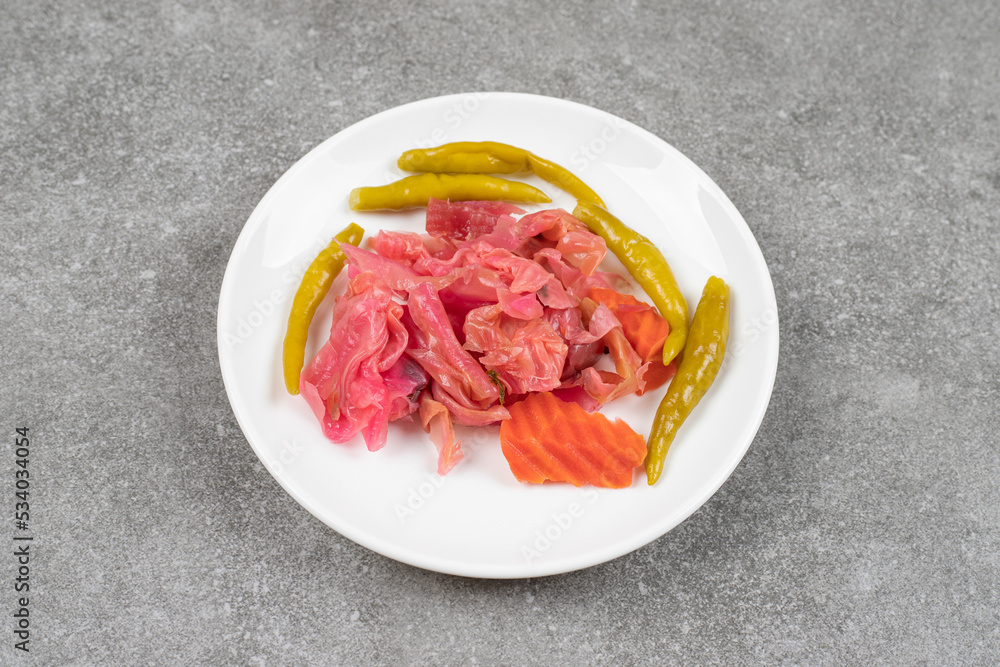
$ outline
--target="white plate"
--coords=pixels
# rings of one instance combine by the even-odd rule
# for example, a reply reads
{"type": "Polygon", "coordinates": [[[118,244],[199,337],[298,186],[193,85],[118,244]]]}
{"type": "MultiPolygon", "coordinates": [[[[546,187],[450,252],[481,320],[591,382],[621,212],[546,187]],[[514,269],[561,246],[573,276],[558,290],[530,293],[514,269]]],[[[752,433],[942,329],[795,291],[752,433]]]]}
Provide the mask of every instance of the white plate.
{"type": "MultiPolygon", "coordinates": [[[[223,378],[234,412],[251,446],[278,482],[307,510],[346,537],[388,557],[426,569],[465,576],[499,578],[543,576],[577,570],[626,554],[661,536],[698,509],[728,478],[754,438],[770,398],[778,357],[777,313],[772,284],[761,252],[742,217],[714,182],[682,154],[649,132],[607,113],[569,101],[523,94],[477,93],[422,100],[377,114],[342,131],[312,150],[279,179],[251,214],[235,246],[222,284],[218,316],[218,340],[223,378]],[[370,454],[359,437],[344,446],[327,441],[304,399],[286,394],[281,375],[281,346],[290,302],[305,267],[336,232],[355,220],[370,234],[381,228],[423,230],[422,213],[351,213],[346,200],[352,187],[387,183],[405,175],[395,167],[395,158],[406,149],[459,140],[493,140],[521,146],[574,171],[601,195],[612,212],[662,247],[693,310],[707,277],[715,273],[731,284],[733,304],[729,353],[719,378],[682,429],[669,452],[664,474],[654,487],[647,486],[639,468],[634,486],[621,490],[578,489],[566,484],[525,485],[515,481],[501,453],[497,428],[458,429],[467,450],[466,459],[442,479],[435,474],[436,452],[423,431],[413,424],[392,423],[387,447],[370,454]]],[[[622,417],[645,437],[663,389],[627,398],[606,407],[605,414],[622,417]]],[[[311,329],[307,360],[329,335],[330,298],[311,329]]],[[[527,178],[553,196],[553,205],[573,210],[574,199],[532,176],[527,178]]]]}

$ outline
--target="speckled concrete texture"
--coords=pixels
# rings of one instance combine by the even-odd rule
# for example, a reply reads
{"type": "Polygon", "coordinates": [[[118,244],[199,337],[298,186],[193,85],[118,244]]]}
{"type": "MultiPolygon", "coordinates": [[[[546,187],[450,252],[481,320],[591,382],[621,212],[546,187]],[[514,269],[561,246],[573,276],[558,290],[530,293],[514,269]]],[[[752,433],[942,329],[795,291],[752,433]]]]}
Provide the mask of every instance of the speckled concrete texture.
{"type": "MultiPolygon", "coordinates": [[[[991,665],[1000,660],[1000,278],[1000,13],[994,0],[947,2],[469,2],[20,2],[0,0],[0,437],[0,539],[11,551],[15,426],[30,425],[32,438],[31,657],[39,664],[449,665],[586,664],[991,665]],[[433,574],[386,559],[328,530],[282,490],[256,458],[233,417],[218,370],[214,320],[223,272],[241,226],[270,185],[307,150],[351,123],[410,100],[469,90],[525,91],[577,100],[631,120],[675,145],[718,182],[752,227],[772,272],[781,318],[781,356],[772,402],[755,442],[729,481],[703,508],[671,533],[630,555],[585,571],[538,580],[484,582],[433,574]]],[[[27,662],[14,647],[14,556],[0,556],[0,662],[27,662]]]]}

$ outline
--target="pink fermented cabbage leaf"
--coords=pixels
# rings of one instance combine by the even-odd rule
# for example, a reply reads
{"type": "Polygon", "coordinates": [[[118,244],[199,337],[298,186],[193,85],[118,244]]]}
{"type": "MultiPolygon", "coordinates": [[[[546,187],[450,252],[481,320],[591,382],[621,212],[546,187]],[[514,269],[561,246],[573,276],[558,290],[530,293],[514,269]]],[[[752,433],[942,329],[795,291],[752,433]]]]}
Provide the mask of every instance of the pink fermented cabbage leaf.
{"type": "Polygon", "coordinates": [[[511,214],[524,214],[523,209],[504,202],[494,201],[472,201],[452,202],[431,198],[427,203],[426,229],[429,234],[463,240],[477,237],[492,232],[502,216],[512,222],[511,214]]]}
{"type": "Polygon", "coordinates": [[[425,392],[420,396],[419,413],[421,424],[426,432],[428,432],[439,453],[437,471],[439,475],[443,475],[450,471],[464,456],[461,447],[461,442],[456,438],[450,412],[446,406],[432,398],[425,392]]]}
{"type": "Polygon", "coordinates": [[[525,321],[511,317],[504,312],[499,305],[481,307],[470,312],[465,321],[465,349],[482,354],[478,361],[486,368],[494,371],[509,393],[517,394],[548,391],[558,386],[567,355],[567,344],[546,319],[540,318],[525,321]]]}
{"type": "Polygon", "coordinates": [[[459,403],[470,408],[485,407],[499,399],[499,392],[481,365],[460,344],[449,320],[448,315],[436,289],[428,283],[419,283],[410,291],[407,308],[412,326],[412,344],[405,352],[420,364],[441,387],[459,403]]]}
{"type": "Polygon", "coordinates": [[[361,433],[369,449],[376,450],[385,444],[389,422],[416,416],[438,449],[438,472],[443,475],[464,457],[454,426],[484,426],[511,418],[507,407],[533,393],[550,391],[591,411],[613,399],[642,387],[645,366],[622,332],[622,325],[608,307],[585,298],[593,288],[614,289],[625,282],[618,275],[597,270],[608,250],[604,241],[562,208],[530,213],[505,202],[451,202],[431,199],[427,210],[426,235],[405,231],[381,231],[362,248],[342,244],[348,261],[349,289],[335,303],[330,338],[301,375],[300,390],[331,440],[342,443],[361,433]],[[608,349],[617,373],[594,368],[608,349]]]}
{"type": "Polygon", "coordinates": [[[300,379],[300,391],[321,423],[326,437],[335,442],[345,442],[361,431],[368,447],[372,452],[384,446],[392,399],[382,374],[391,370],[405,349],[408,335],[400,320],[404,309],[391,299],[391,291],[369,274],[359,274],[350,284],[348,292],[339,299],[334,310],[330,338],[302,373],[300,379]]]}

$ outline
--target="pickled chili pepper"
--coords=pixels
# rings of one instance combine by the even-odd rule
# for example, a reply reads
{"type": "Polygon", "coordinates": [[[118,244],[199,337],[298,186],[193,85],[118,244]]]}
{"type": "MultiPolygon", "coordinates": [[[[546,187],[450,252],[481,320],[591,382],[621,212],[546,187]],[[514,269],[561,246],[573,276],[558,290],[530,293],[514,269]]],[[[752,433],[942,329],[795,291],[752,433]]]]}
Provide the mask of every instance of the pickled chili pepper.
{"type": "Polygon", "coordinates": [[[424,171],[438,173],[446,171],[453,171],[457,173],[480,173],[470,171],[471,166],[478,159],[470,157],[476,155],[488,155],[495,161],[504,165],[508,168],[517,167],[512,171],[495,173],[513,173],[517,171],[528,171],[527,156],[529,152],[516,147],[498,142],[477,142],[466,141],[448,143],[437,147],[422,149],[415,149],[404,152],[397,161],[399,168],[408,171],[424,171]],[[435,168],[447,163],[460,169],[445,169],[435,168]],[[461,156],[450,160],[454,156],[461,156]]]}
{"type": "Polygon", "coordinates": [[[730,291],[728,285],[718,277],[712,276],[707,282],[693,318],[689,335],[677,371],[657,411],[647,443],[648,447],[646,462],[647,481],[649,485],[654,484],[661,474],[667,452],[679,428],[704,395],[718,374],[724,357],[729,335],[730,291]]]}
{"type": "Polygon", "coordinates": [[[354,210],[373,210],[398,209],[425,206],[430,198],[446,200],[498,200],[539,203],[548,203],[552,200],[542,191],[527,184],[479,174],[459,174],[455,175],[427,173],[404,178],[384,186],[355,188],[350,195],[350,207],[354,210]]]}
{"type": "Polygon", "coordinates": [[[546,181],[561,188],[581,201],[593,202],[603,207],[603,202],[595,192],[573,173],[558,164],[544,159],[526,150],[498,142],[454,142],[430,149],[417,149],[404,152],[397,162],[398,167],[407,171],[420,171],[436,173],[515,173],[521,171],[530,171],[546,181]]]}
{"type": "Polygon", "coordinates": [[[305,354],[305,347],[310,325],[317,308],[328,292],[334,280],[343,268],[346,258],[340,247],[341,242],[357,246],[364,235],[364,230],[355,223],[351,224],[335,236],[333,241],[315,258],[306,271],[293,300],[283,347],[283,371],[286,388],[291,395],[299,395],[299,382],[305,354]]]}
{"type": "Polygon", "coordinates": [[[559,187],[575,197],[579,201],[593,203],[604,208],[604,202],[595,192],[573,173],[557,164],[529,153],[528,161],[532,172],[544,180],[559,187]]]}
{"type": "Polygon", "coordinates": [[[490,153],[483,152],[471,153],[459,153],[443,156],[433,156],[425,155],[426,151],[406,151],[398,160],[397,164],[403,171],[437,173],[508,174],[526,171],[525,161],[521,160],[513,163],[505,161],[490,153]]]}
{"type": "Polygon", "coordinates": [[[588,226],[590,230],[602,237],[610,249],[649,296],[671,328],[663,348],[663,364],[669,364],[684,348],[689,326],[687,304],[665,259],[657,247],[645,237],[627,226],[600,206],[580,201],[573,214],[588,226]]]}

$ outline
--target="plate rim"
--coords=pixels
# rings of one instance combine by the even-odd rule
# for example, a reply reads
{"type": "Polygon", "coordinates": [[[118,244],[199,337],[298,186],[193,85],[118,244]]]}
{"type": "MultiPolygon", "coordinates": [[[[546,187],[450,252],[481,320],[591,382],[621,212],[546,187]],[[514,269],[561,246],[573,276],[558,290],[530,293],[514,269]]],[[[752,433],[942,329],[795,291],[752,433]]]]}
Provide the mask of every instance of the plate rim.
{"type": "Polygon", "coordinates": [[[470,91],[415,100],[372,114],[336,132],[305,153],[277,179],[253,208],[233,246],[220,287],[217,315],[217,342],[221,374],[230,406],[247,442],[270,476],[301,506],[322,523],[357,544],[391,559],[433,572],[473,578],[492,579],[532,578],[557,575],[595,566],[636,551],[668,533],[700,509],[731,476],[756,438],[770,403],[777,372],[780,334],[780,321],[772,278],[760,246],[745,219],[722,189],[704,170],[668,142],[648,130],[614,114],[576,101],[531,93],[494,91],[470,91]],[[532,571],[520,564],[478,566],[474,563],[423,554],[388,540],[347,522],[335,522],[315,502],[303,496],[281,475],[272,470],[251,434],[257,429],[238,408],[232,395],[233,372],[224,359],[224,315],[226,307],[225,295],[232,290],[238,251],[263,223],[266,217],[258,215],[294,176],[332,143],[342,141],[389,116],[406,113],[410,108],[470,98],[470,96],[530,100],[535,103],[568,105],[587,114],[602,114],[624,124],[680,161],[713,188],[718,201],[734,221],[753,262],[763,268],[766,291],[761,296],[774,313],[774,324],[769,327],[765,351],[767,358],[767,376],[761,381],[761,396],[765,396],[748,422],[747,435],[738,452],[734,450],[730,464],[703,493],[673,520],[661,523],[652,522],[626,539],[572,556],[552,559],[532,571]]]}

